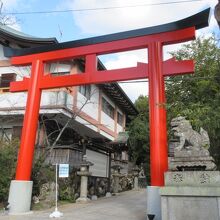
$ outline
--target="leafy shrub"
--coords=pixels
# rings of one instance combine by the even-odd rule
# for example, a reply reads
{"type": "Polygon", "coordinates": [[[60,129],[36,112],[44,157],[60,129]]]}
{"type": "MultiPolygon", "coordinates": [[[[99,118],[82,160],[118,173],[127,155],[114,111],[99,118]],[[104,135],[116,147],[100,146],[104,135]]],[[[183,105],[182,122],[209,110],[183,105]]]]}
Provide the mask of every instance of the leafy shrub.
{"type": "Polygon", "coordinates": [[[55,182],[55,168],[54,166],[45,164],[44,160],[41,158],[39,158],[34,162],[33,167],[32,174],[33,188],[32,195],[35,196],[39,196],[40,192],[40,190],[41,186],[45,183],[51,182],[55,182]]]}
{"type": "Polygon", "coordinates": [[[19,143],[17,140],[14,140],[10,142],[10,143],[2,141],[0,143],[0,188],[0,202],[4,202],[7,201],[9,190],[10,183],[12,179],[14,179],[15,174],[15,170],[17,158],[17,151],[19,143]]]}

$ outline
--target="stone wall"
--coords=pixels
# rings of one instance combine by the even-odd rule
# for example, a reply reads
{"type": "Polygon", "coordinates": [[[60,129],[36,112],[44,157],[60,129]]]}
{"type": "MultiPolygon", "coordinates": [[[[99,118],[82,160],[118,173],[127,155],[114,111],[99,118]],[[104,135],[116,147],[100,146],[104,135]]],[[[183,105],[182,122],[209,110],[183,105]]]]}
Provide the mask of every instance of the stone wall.
{"type": "MultiPolygon", "coordinates": [[[[71,202],[75,202],[76,199],[79,198],[80,194],[80,178],[81,177],[76,174],[76,170],[73,170],[71,173],[69,178],[59,178],[58,180],[59,188],[58,186],[59,192],[59,200],[65,200],[71,202]]],[[[39,195],[35,195],[33,198],[33,203],[36,204],[41,203],[41,207],[48,208],[54,206],[55,200],[55,182],[48,182],[41,185],[39,195]]],[[[108,178],[96,177],[90,176],[88,179],[88,197],[90,198],[94,195],[98,196],[96,197],[101,197],[105,196],[108,190],[108,178]]],[[[133,185],[134,177],[131,175],[123,175],[120,177],[119,184],[119,192],[125,191],[133,189],[133,185]]],[[[113,187],[114,181],[113,177],[111,177],[111,192],[113,191],[113,187]]]]}

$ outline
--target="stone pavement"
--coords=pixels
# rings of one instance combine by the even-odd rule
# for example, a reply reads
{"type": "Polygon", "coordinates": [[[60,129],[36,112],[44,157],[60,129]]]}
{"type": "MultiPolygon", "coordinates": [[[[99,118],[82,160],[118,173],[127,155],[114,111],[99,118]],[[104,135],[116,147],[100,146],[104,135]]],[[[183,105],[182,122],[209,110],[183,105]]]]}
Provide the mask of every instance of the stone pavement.
{"type": "MultiPolygon", "coordinates": [[[[93,201],[87,204],[69,204],[59,207],[59,211],[63,212],[64,216],[59,219],[70,220],[146,220],[146,190],[142,190],[138,191],[132,191],[124,192],[110,198],[103,198],[96,200],[98,201],[93,201]]],[[[49,209],[51,210],[37,211],[32,214],[20,216],[12,216],[0,215],[0,220],[39,220],[50,219],[49,214],[55,209],[49,209]]]]}

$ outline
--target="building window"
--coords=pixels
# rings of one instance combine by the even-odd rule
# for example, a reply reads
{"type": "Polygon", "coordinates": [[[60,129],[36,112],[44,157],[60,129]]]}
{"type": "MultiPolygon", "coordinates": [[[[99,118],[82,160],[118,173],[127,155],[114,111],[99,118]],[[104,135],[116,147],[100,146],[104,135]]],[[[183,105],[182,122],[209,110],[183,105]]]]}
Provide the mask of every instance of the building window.
{"type": "Polygon", "coordinates": [[[117,112],[117,123],[122,126],[123,126],[123,115],[121,113],[117,112]]]}
{"type": "Polygon", "coordinates": [[[80,86],[79,87],[79,92],[88,99],[90,99],[91,95],[91,85],[82,85],[80,86]]]}
{"type": "Polygon", "coordinates": [[[114,108],[106,99],[102,97],[102,108],[103,112],[104,112],[113,119],[114,119],[114,108]]]}
{"type": "Polygon", "coordinates": [[[12,82],[16,80],[16,74],[14,73],[8,73],[6,74],[1,74],[0,79],[0,88],[6,88],[10,87],[10,82],[12,82]]]}

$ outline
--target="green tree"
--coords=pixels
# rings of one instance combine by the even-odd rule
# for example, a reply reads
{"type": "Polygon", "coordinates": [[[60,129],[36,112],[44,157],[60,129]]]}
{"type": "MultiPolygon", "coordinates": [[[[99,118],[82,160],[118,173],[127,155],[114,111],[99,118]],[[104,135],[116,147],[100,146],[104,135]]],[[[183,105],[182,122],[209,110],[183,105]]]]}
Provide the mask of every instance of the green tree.
{"type": "MultiPolygon", "coordinates": [[[[201,127],[208,131],[210,137],[211,145],[210,151],[220,169],[220,51],[217,40],[213,36],[208,38],[200,38],[185,45],[179,50],[171,54],[179,60],[190,59],[195,60],[195,73],[192,75],[182,75],[168,78],[166,82],[167,109],[168,117],[168,134],[170,134],[170,127],[169,127],[171,119],[178,116],[184,116],[191,121],[193,126],[197,131],[201,127]]],[[[139,112],[137,116],[133,118],[128,128],[129,132],[129,152],[133,161],[137,164],[146,163],[146,173],[149,177],[149,118],[148,97],[141,96],[135,101],[135,105],[139,112]]]]}
{"type": "Polygon", "coordinates": [[[135,105],[139,113],[135,118],[134,117],[128,127],[129,133],[129,156],[130,154],[132,160],[138,165],[144,164],[145,172],[149,180],[149,125],[148,127],[149,121],[148,98],[149,97],[143,96],[139,96],[137,100],[135,101],[135,105]]]}
{"type": "Polygon", "coordinates": [[[166,86],[168,121],[168,125],[172,118],[179,116],[186,116],[191,122],[194,128],[197,130],[201,127],[208,131],[210,137],[211,145],[210,151],[219,166],[220,166],[220,51],[217,40],[213,36],[208,38],[199,38],[184,46],[178,51],[171,54],[179,60],[190,59],[195,60],[195,74],[191,75],[178,76],[172,77],[167,81],[166,86]]]}

